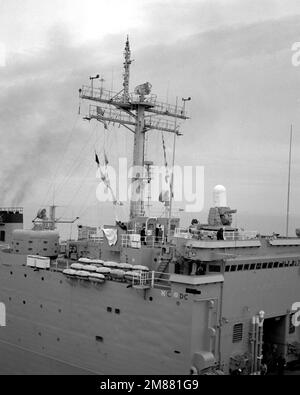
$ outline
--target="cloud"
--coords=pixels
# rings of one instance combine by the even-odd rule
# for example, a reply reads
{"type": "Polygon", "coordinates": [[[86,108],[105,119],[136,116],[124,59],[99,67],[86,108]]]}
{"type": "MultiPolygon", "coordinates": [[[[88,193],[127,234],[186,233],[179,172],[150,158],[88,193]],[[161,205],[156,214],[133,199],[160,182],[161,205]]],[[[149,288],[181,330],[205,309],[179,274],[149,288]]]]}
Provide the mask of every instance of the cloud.
{"type": "MultiPolygon", "coordinates": [[[[188,109],[192,118],[183,127],[184,135],[177,147],[177,163],[183,164],[205,165],[207,185],[206,206],[210,204],[210,190],[214,184],[225,183],[232,192],[235,205],[244,206],[248,209],[276,212],[284,200],[285,188],[289,123],[299,124],[298,107],[298,85],[300,81],[300,70],[291,65],[291,43],[299,41],[298,30],[300,16],[295,16],[230,26],[220,26],[169,41],[161,39],[159,43],[146,39],[150,31],[150,22],[155,17],[150,15],[148,24],[132,38],[133,57],[131,90],[136,85],[149,80],[153,85],[153,93],[157,93],[166,101],[167,91],[169,98],[193,96],[188,109]],[[268,204],[262,201],[267,196],[268,204]]],[[[131,155],[132,136],[123,130],[112,130],[104,142],[102,131],[96,139],[93,133],[94,126],[79,120],[76,124],[78,105],[78,89],[92,74],[99,73],[105,77],[107,89],[111,87],[112,71],[114,76],[114,89],[121,85],[122,71],[122,52],[125,38],[122,34],[110,35],[99,41],[76,43],[70,31],[59,24],[49,32],[46,45],[41,49],[21,54],[10,54],[5,68],[0,68],[0,154],[1,160],[0,179],[3,186],[1,194],[2,202],[19,204],[33,200],[42,200],[40,196],[45,195],[58,167],[57,177],[61,185],[68,179],[67,191],[58,197],[69,203],[80,181],[93,180],[93,152],[96,142],[101,150],[104,144],[112,162],[122,155],[131,155]]],[[[163,161],[161,142],[153,131],[149,136],[148,157],[158,163],[163,161]]],[[[299,162],[295,156],[293,172],[295,178],[300,173],[299,162]]],[[[87,196],[84,186],[76,198],[80,199],[87,196]]],[[[294,150],[299,149],[300,142],[296,136],[294,150]]],[[[173,141],[169,135],[166,141],[170,147],[173,141]]]]}
{"type": "MultiPolygon", "coordinates": [[[[78,64],[81,56],[76,49],[71,47],[66,34],[62,33],[50,38],[48,48],[31,56],[17,56],[10,58],[6,67],[0,70],[0,137],[2,142],[0,151],[1,159],[1,181],[4,186],[1,193],[2,201],[11,200],[15,204],[20,204],[29,192],[32,185],[39,182],[40,177],[46,174],[50,175],[56,162],[64,151],[61,145],[65,140],[65,135],[71,128],[70,119],[74,118],[78,106],[77,91],[79,80],[77,73],[74,69],[74,65],[78,64]]],[[[84,68],[84,62],[79,67],[84,68]]]]}
{"type": "Polygon", "coordinates": [[[0,68],[6,66],[6,47],[4,43],[0,43],[0,68]]]}
{"type": "MultiPolygon", "coordinates": [[[[97,43],[98,51],[94,42],[83,44],[73,44],[69,30],[59,25],[49,31],[47,45],[39,50],[23,54],[10,54],[5,68],[0,69],[0,135],[1,143],[0,150],[1,166],[0,171],[1,193],[1,204],[17,205],[29,203],[44,204],[45,197],[48,202],[52,201],[52,193],[54,189],[60,192],[59,199],[63,202],[68,202],[76,197],[73,190],[79,190],[78,185],[82,184],[80,199],[85,192],[85,184],[95,180],[94,148],[102,149],[103,137],[101,124],[84,122],[82,118],[88,110],[86,106],[82,105],[82,114],[78,114],[79,104],[78,89],[85,83],[89,83],[88,77],[101,71],[110,78],[114,63],[114,57],[108,60],[103,54],[107,51],[106,43],[97,43]],[[98,129],[98,138],[94,131],[98,129]]],[[[119,42],[119,54],[118,65],[122,63],[122,54],[125,38],[117,36],[115,42],[119,42]]],[[[115,80],[123,73],[120,66],[120,72],[115,74],[115,80]]],[[[111,132],[111,137],[116,139],[116,132],[111,132]]],[[[112,142],[107,142],[110,150],[112,142]]],[[[110,158],[117,156],[110,153],[110,158]]],[[[108,36],[108,41],[113,39],[108,36]]]]}

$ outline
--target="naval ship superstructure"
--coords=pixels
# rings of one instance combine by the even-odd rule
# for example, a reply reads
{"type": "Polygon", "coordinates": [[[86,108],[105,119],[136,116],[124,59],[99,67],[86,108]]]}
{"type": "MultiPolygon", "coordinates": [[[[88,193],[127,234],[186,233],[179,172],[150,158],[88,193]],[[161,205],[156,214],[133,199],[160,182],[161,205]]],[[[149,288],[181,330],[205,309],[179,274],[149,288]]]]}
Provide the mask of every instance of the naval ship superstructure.
{"type": "MultiPolygon", "coordinates": [[[[172,217],[172,185],[169,196],[168,215],[160,217],[146,216],[143,199],[143,184],[146,178],[138,171],[133,177],[138,186],[130,206],[130,219],[125,223],[118,222],[103,228],[104,236],[100,238],[81,228],[79,240],[60,244],[53,206],[48,219],[45,210],[40,210],[31,230],[23,230],[23,210],[19,208],[0,208],[0,301],[6,307],[6,326],[0,327],[0,372],[8,374],[106,374],[185,375],[260,374],[262,364],[267,364],[270,370],[275,369],[276,358],[284,358],[289,364],[300,359],[299,303],[300,299],[300,237],[263,236],[256,232],[246,231],[232,226],[232,217],[236,211],[228,207],[224,188],[217,186],[214,191],[214,202],[205,225],[196,218],[188,228],[181,228],[179,218],[172,217]]],[[[137,87],[134,94],[129,93],[131,55],[128,39],[125,50],[123,90],[116,94],[93,86],[84,86],[80,91],[80,98],[97,103],[89,108],[88,120],[95,119],[103,123],[114,121],[130,129],[134,134],[134,165],[143,168],[147,167],[144,152],[146,131],[153,129],[173,133],[176,138],[179,134],[179,121],[187,119],[185,108],[157,103],[148,82],[137,87]]]]}

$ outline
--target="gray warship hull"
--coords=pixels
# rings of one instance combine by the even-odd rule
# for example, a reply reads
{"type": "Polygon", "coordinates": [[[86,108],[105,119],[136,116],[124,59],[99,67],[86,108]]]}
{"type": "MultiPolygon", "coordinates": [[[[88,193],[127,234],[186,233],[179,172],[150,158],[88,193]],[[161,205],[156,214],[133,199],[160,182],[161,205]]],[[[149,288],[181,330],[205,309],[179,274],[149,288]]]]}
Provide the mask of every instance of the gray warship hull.
{"type": "MultiPolygon", "coordinates": [[[[234,355],[243,355],[250,350],[251,318],[258,310],[264,310],[271,327],[265,335],[265,341],[271,341],[288,354],[288,346],[300,340],[299,328],[290,329],[291,306],[299,297],[299,273],[300,255],[293,253],[287,261],[291,265],[255,270],[241,270],[241,265],[249,265],[260,260],[254,256],[227,263],[229,268],[227,272],[202,276],[171,275],[166,286],[158,285],[147,289],[129,287],[127,282],[107,281],[103,284],[68,278],[54,268],[50,270],[35,270],[26,266],[26,256],[0,251],[0,300],[7,305],[7,326],[0,329],[0,372],[11,374],[161,374],[189,374],[196,353],[213,353],[219,366],[228,373],[234,355]],[[243,324],[243,333],[239,342],[234,342],[233,333],[236,323],[243,324]]],[[[283,253],[273,257],[264,257],[263,261],[283,261],[283,253]]]]}

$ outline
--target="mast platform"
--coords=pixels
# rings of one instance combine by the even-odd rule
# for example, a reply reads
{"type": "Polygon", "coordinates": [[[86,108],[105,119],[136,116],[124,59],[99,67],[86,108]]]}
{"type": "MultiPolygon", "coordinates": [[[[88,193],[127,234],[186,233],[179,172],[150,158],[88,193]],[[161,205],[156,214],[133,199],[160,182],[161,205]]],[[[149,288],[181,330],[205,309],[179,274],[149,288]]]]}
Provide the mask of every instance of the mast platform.
{"type": "Polygon", "coordinates": [[[113,105],[117,107],[122,108],[129,110],[136,110],[139,105],[147,106],[147,111],[158,115],[174,117],[180,119],[186,120],[189,119],[185,110],[184,106],[177,106],[162,102],[157,100],[157,95],[152,94],[147,96],[144,96],[142,101],[140,95],[134,94],[135,93],[129,95],[129,100],[125,102],[123,97],[122,92],[115,92],[103,89],[104,88],[97,88],[86,85],[84,85],[80,91],[80,97],[81,99],[94,101],[105,104],[113,105]]]}

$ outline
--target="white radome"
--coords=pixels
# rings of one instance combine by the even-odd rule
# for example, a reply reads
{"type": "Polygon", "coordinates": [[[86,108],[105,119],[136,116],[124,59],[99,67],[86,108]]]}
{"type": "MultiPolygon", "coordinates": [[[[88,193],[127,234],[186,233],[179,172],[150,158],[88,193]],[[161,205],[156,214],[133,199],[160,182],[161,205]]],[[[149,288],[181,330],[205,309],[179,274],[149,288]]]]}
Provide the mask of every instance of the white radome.
{"type": "Polygon", "coordinates": [[[227,197],[226,188],[222,185],[218,185],[214,187],[213,192],[213,203],[214,207],[227,207],[227,197]]]}

